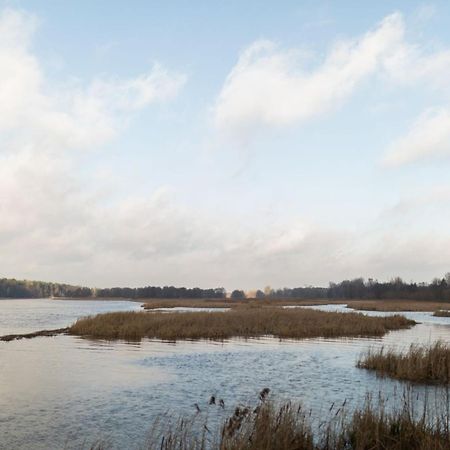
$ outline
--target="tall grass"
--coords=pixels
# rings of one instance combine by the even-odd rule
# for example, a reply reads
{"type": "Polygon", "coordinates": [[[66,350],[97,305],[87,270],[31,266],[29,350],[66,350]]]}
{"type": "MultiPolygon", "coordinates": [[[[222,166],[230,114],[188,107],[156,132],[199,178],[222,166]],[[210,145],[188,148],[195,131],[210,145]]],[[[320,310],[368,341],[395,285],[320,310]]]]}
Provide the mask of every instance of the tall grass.
{"type": "Polygon", "coordinates": [[[450,310],[436,310],[433,315],[437,317],[450,317],[450,310]]]}
{"type": "Polygon", "coordinates": [[[174,422],[169,416],[156,421],[151,428],[143,449],[154,450],[324,450],[446,450],[450,448],[449,412],[445,405],[432,404],[428,399],[420,411],[416,411],[414,402],[409,394],[400,405],[389,409],[383,401],[375,402],[368,396],[363,406],[348,414],[344,404],[337,408],[333,409],[334,404],[319,424],[311,420],[311,412],[299,405],[288,402],[278,406],[274,402],[263,400],[256,407],[240,406],[215,429],[208,427],[207,419],[195,415],[190,417],[182,417],[174,422]]]}
{"type": "Polygon", "coordinates": [[[257,299],[253,298],[237,299],[232,299],[228,298],[222,299],[209,299],[205,298],[203,299],[145,299],[143,307],[145,309],[170,308],[178,307],[203,308],[233,308],[245,306],[255,307],[294,306],[305,306],[320,305],[334,303],[343,303],[343,301],[338,302],[325,299],[320,300],[314,299],[293,299],[273,298],[257,299]]]}
{"type": "Polygon", "coordinates": [[[384,311],[396,312],[405,311],[433,311],[441,309],[448,309],[450,306],[450,302],[442,302],[413,300],[393,299],[388,300],[351,300],[345,301],[348,308],[365,311],[367,310],[384,311]]]}
{"type": "Polygon", "coordinates": [[[411,327],[415,323],[402,316],[382,317],[369,317],[356,313],[345,313],[325,312],[308,309],[287,310],[279,308],[238,308],[227,312],[167,313],[125,312],[108,313],[80,319],[68,329],[70,334],[97,338],[112,339],[137,340],[146,337],[166,340],[189,339],[223,339],[235,337],[255,337],[268,335],[283,338],[294,338],[358,336],[380,336],[391,330],[411,327]]]}
{"type": "Polygon", "coordinates": [[[369,349],[366,353],[362,355],[357,363],[357,367],[365,369],[374,370],[381,376],[389,376],[398,379],[421,383],[440,384],[450,384],[450,346],[442,342],[438,341],[431,346],[411,345],[408,351],[403,353],[398,353],[391,349],[382,348],[377,350],[369,349]]]}

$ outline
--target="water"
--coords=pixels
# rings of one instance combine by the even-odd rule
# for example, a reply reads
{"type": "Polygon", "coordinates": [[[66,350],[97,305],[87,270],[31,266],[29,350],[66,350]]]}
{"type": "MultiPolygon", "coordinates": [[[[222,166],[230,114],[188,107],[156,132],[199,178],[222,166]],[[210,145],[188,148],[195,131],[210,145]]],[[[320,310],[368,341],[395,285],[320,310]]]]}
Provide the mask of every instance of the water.
{"type": "MultiPolygon", "coordinates": [[[[209,409],[210,421],[219,420],[238,403],[255,403],[258,392],[264,387],[270,387],[277,398],[301,400],[307,408],[313,408],[314,417],[324,416],[332,402],[340,403],[346,399],[349,406],[360,404],[368,390],[400,399],[403,383],[376,377],[373,373],[355,368],[355,362],[360,353],[370,346],[391,345],[402,349],[413,343],[427,343],[440,339],[450,342],[450,318],[435,318],[429,313],[404,313],[422,323],[409,330],[396,331],[378,339],[311,339],[299,341],[271,339],[234,339],[224,342],[180,342],[176,344],[153,341],[130,344],[122,342],[109,343],[68,336],[17,341],[0,344],[0,449],[44,449],[79,448],[83,442],[92,443],[95,439],[106,438],[119,449],[132,448],[141,443],[152,420],[161,413],[168,411],[178,414],[194,412],[196,402],[204,412],[209,409]],[[211,395],[224,399],[226,408],[208,407],[207,402],[211,395]]],[[[103,302],[22,300],[1,302],[0,334],[40,329],[66,326],[78,316],[114,309],[139,309],[139,304],[127,302],[103,302]],[[48,316],[38,308],[42,303],[47,309],[48,316]]]]}
{"type": "Polygon", "coordinates": [[[0,300],[0,336],[10,334],[21,334],[46,329],[54,329],[66,327],[72,323],[78,318],[83,316],[115,311],[132,311],[141,309],[141,304],[136,302],[124,301],[102,301],[80,300],[27,299],[25,300],[0,300]]]}

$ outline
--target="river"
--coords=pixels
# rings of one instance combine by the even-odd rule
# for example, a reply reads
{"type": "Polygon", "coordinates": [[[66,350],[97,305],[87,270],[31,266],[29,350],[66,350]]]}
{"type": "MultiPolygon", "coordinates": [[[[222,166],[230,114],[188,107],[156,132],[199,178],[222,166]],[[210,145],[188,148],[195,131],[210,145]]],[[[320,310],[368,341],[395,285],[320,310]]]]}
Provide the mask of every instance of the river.
{"type": "MultiPolygon", "coordinates": [[[[430,343],[438,339],[450,342],[450,318],[438,318],[429,313],[403,313],[421,323],[410,329],[391,332],[381,338],[282,340],[272,338],[252,339],[232,339],[225,342],[204,341],[171,343],[145,340],[135,343],[97,341],[65,335],[0,343],[0,448],[9,450],[22,449],[77,449],[103,438],[119,449],[132,449],[140,445],[151,422],[162,413],[193,414],[196,402],[204,413],[207,409],[212,422],[222,419],[237,403],[254,403],[260,390],[268,386],[277,399],[299,400],[319,418],[326,413],[332,403],[346,402],[349,407],[360,404],[368,391],[400,399],[405,383],[376,377],[373,373],[355,368],[355,360],[367,347],[385,345],[404,349],[412,343],[430,343]],[[206,405],[211,395],[224,399],[226,409],[206,405]]],[[[0,300],[0,335],[69,326],[77,317],[111,311],[139,310],[140,303],[121,301],[65,301],[43,300],[0,300]]],[[[347,311],[345,305],[327,305],[317,309],[347,311]]],[[[372,315],[386,314],[375,312],[363,312],[372,315]]]]}

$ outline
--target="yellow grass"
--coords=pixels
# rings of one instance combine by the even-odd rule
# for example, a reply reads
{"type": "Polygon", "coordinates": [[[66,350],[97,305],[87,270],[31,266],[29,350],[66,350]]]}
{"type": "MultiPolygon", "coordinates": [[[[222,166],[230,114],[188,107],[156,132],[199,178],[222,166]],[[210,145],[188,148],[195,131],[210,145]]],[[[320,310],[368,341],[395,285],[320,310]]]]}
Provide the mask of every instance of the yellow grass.
{"type": "Polygon", "coordinates": [[[441,309],[446,309],[450,308],[450,303],[441,302],[425,301],[397,300],[349,300],[345,302],[349,308],[360,310],[390,311],[392,312],[411,311],[433,311],[441,309]]]}
{"type": "Polygon", "coordinates": [[[269,307],[278,306],[309,306],[329,304],[346,304],[350,308],[364,311],[368,310],[398,312],[407,311],[427,311],[450,310],[450,303],[446,302],[423,301],[395,299],[391,300],[372,300],[354,299],[350,300],[340,299],[281,299],[277,298],[273,299],[249,299],[235,300],[227,298],[228,299],[142,299],[145,309],[184,307],[228,308],[233,308],[241,306],[264,306],[269,307]]]}
{"type": "Polygon", "coordinates": [[[426,346],[412,345],[406,353],[400,353],[382,348],[378,350],[370,350],[361,357],[357,364],[357,367],[376,371],[380,376],[388,376],[404,380],[423,383],[450,384],[450,345],[438,341],[433,345],[428,347],[426,346]]]}
{"type": "Polygon", "coordinates": [[[110,339],[138,340],[145,337],[167,340],[188,339],[225,339],[235,337],[254,337],[270,335],[283,338],[337,337],[346,336],[380,336],[391,330],[409,327],[415,323],[399,315],[388,317],[368,317],[358,313],[338,313],[317,311],[310,309],[254,308],[243,307],[224,312],[167,313],[151,312],[122,312],[101,314],[93,317],[82,318],[69,328],[70,334],[110,339]]]}
{"type": "Polygon", "coordinates": [[[433,315],[437,317],[450,317],[450,310],[436,310],[433,315]]]}
{"type": "Polygon", "coordinates": [[[142,299],[144,309],[173,308],[178,307],[201,308],[233,308],[243,306],[264,306],[268,307],[279,306],[294,306],[298,305],[307,306],[319,305],[335,303],[345,304],[345,301],[318,300],[292,299],[256,299],[252,298],[246,299],[233,299],[228,298],[224,299],[142,299]]]}

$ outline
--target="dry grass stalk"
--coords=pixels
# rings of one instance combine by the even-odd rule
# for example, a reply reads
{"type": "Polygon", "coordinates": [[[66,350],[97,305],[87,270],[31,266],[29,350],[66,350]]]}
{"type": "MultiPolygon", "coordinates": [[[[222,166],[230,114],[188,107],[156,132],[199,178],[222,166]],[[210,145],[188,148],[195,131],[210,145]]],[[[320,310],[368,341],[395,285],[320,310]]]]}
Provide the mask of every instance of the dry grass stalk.
{"type": "Polygon", "coordinates": [[[389,376],[398,379],[421,383],[439,384],[450,385],[450,346],[439,341],[430,346],[411,345],[408,351],[403,353],[398,353],[391,349],[387,350],[383,348],[375,350],[370,349],[358,360],[357,367],[376,371],[380,376],[389,376]]]}
{"type": "Polygon", "coordinates": [[[187,420],[181,420],[178,425],[156,434],[151,434],[146,448],[151,449],[178,450],[198,450],[202,449],[219,450],[370,450],[448,450],[450,446],[450,437],[448,409],[439,407],[427,401],[419,415],[410,397],[405,397],[403,404],[393,410],[387,408],[382,401],[375,406],[369,396],[364,405],[348,416],[343,405],[336,412],[330,408],[330,414],[317,426],[312,424],[309,412],[289,402],[277,407],[271,401],[262,401],[258,407],[237,407],[232,415],[223,422],[220,436],[214,439],[210,430],[204,426],[201,432],[193,427],[194,422],[187,420]]]}
{"type": "Polygon", "coordinates": [[[436,310],[433,315],[437,317],[450,317],[450,310],[436,310]]]}
{"type": "Polygon", "coordinates": [[[225,339],[235,337],[249,337],[272,336],[283,338],[290,338],[380,336],[391,330],[407,328],[416,323],[398,315],[387,317],[369,317],[356,313],[345,313],[325,312],[309,309],[301,309],[287,310],[279,308],[238,308],[225,312],[165,313],[131,312],[108,313],[80,319],[68,329],[70,334],[97,338],[112,339],[139,340],[143,337],[174,341],[178,339],[225,339]]]}
{"type": "Polygon", "coordinates": [[[441,309],[447,309],[450,307],[450,303],[429,301],[420,301],[395,299],[396,300],[349,300],[344,302],[347,303],[347,307],[359,310],[370,310],[391,312],[410,311],[433,311],[441,309]]]}
{"type": "Polygon", "coordinates": [[[171,308],[177,307],[200,308],[232,308],[244,306],[259,307],[307,306],[330,304],[345,304],[345,301],[335,301],[324,299],[319,300],[293,299],[280,299],[276,298],[258,299],[253,298],[239,299],[232,299],[228,298],[224,299],[203,299],[143,299],[143,309],[171,308]]]}

